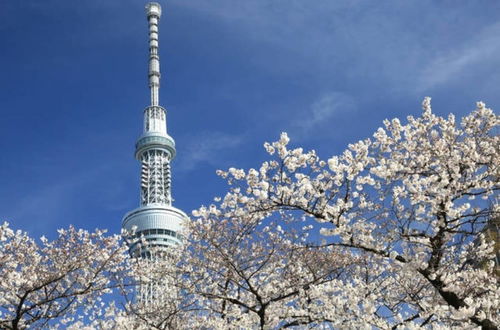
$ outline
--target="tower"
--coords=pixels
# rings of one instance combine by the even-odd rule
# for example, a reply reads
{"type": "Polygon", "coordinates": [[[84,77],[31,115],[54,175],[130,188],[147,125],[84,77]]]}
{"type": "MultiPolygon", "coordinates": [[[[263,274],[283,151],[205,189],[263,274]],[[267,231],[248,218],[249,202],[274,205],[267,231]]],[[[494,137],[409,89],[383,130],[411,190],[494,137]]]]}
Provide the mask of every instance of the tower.
{"type": "MultiPolygon", "coordinates": [[[[170,163],[175,156],[176,152],[174,139],[167,132],[166,109],[159,105],[160,71],[158,48],[158,25],[161,14],[161,6],[155,2],[146,4],[146,14],[149,25],[149,69],[148,73],[150,94],[151,95],[150,104],[144,111],[144,124],[143,133],[136,142],[135,157],[141,164],[140,187],[140,206],[136,209],[129,212],[123,217],[122,228],[130,232],[135,228],[136,235],[143,236],[151,246],[165,247],[181,245],[181,237],[180,232],[183,220],[188,217],[184,212],[172,206],[170,163]]],[[[130,246],[130,252],[132,256],[146,255],[148,251],[141,251],[137,244],[130,246]]]]}

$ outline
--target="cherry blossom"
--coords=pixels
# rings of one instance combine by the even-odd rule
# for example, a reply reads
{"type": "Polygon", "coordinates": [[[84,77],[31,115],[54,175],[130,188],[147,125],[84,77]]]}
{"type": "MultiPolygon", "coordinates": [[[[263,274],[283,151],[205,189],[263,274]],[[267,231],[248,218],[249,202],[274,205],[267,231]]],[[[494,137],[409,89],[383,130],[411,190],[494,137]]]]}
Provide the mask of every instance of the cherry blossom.
{"type": "Polygon", "coordinates": [[[43,236],[38,243],[24,232],[12,230],[6,222],[0,228],[0,327],[8,329],[39,328],[61,325],[71,322],[79,316],[81,317],[94,308],[99,308],[102,296],[110,292],[115,285],[114,278],[124,271],[125,249],[119,236],[106,236],[104,231],[97,230],[91,233],[71,227],[59,230],[57,239],[50,241],[43,236]]]}
{"type": "MultiPolygon", "coordinates": [[[[318,310],[297,310],[289,324],[300,324],[301,317],[321,325],[320,319],[310,316],[337,311],[342,304],[344,312],[323,318],[324,322],[335,324],[369,324],[377,327],[448,326],[480,326],[486,329],[494,329],[499,320],[500,291],[495,273],[494,242],[482,235],[485,229],[498,215],[499,163],[500,139],[497,133],[499,118],[480,101],[474,111],[457,122],[453,114],[443,119],[432,112],[429,98],[425,98],[421,118],[408,117],[405,125],[398,119],[384,121],[384,128],[378,129],[372,138],[353,143],[340,155],[322,161],[314,151],[289,148],[290,140],[285,132],[277,142],[263,144],[271,158],[256,169],[245,170],[232,168],[217,173],[229,183],[229,192],[215,205],[201,208],[194,213],[198,223],[193,239],[206,244],[206,252],[200,260],[215,262],[211,267],[221,277],[209,288],[221,290],[223,277],[231,283],[236,275],[222,267],[222,259],[232,266],[236,254],[247,260],[265,260],[270,252],[261,246],[284,242],[282,255],[299,250],[321,251],[323,259],[330,253],[339,263],[339,274],[350,274],[321,284],[324,295],[316,294],[318,310]],[[257,235],[240,248],[235,246],[245,240],[245,235],[257,235]],[[361,282],[362,274],[368,271],[369,281],[361,282]],[[225,237],[236,226],[239,234],[225,237]],[[357,300],[363,290],[367,290],[364,300],[357,300]],[[360,258],[365,261],[367,269],[359,266],[360,258]],[[336,256],[340,253],[348,259],[343,261],[336,256]]],[[[298,308],[302,297],[308,297],[315,290],[304,294],[299,290],[300,294],[277,307],[274,314],[265,317],[278,320],[271,326],[283,326],[287,321],[283,308],[298,308]]],[[[274,286],[283,292],[289,283],[277,270],[274,286]]],[[[295,260],[297,276],[308,277],[305,267],[295,260]]],[[[220,299],[227,296],[219,292],[213,298],[220,299]]],[[[237,299],[232,295],[224,300],[237,299]]],[[[309,308],[312,300],[307,298],[309,308]]]]}
{"type": "Polygon", "coordinates": [[[498,135],[499,118],[480,101],[476,109],[459,121],[452,115],[441,117],[432,112],[430,98],[425,98],[422,116],[388,120],[369,138],[352,144],[342,153],[323,160],[313,151],[290,147],[290,138],[283,132],[278,141],[263,144],[270,159],[249,170],[234,168],[216,173],[228,182],[228,193],[193,212],[193,219],[186,220],[183,246],[167,249],[156,249],[141,238],[133,238],[148,251],[147,258],[131,258],[126,252],[126,245],[116,236],[106,236],[104,231],[89,232],[72,228],[60,230],[54,242],[42,237],[39,243],[21,231],[14,232],[6,223],[0,229],[0,327],[11,329],[46,327],[76,329],[217,329],[347,328],[414,329],[423,327],[436,329],[463,328],[498,329],[500,310],[499,265],[495,263],[498,246],[490,232],[500,217],[498,200],[500,139],[498,135]]]}

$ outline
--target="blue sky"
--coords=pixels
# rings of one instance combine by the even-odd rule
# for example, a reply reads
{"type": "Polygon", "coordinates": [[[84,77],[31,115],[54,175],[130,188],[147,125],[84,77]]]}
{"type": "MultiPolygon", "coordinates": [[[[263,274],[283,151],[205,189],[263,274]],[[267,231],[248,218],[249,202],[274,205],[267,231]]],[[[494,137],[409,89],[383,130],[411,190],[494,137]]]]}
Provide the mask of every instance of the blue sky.
{"type": "MultiPolygon", "coordinates": [[[[430,1],[224,0],[162,0],[163,14],[160,24],[160,50],[162,73],[160,103],[168,109],[169,132],[177,141],[178,155],[173,164],[173,190],[176,206],[188,212],[224,193],[225,185],[215,174],[215,169],[233,167],[257,167],[266,156],[262,147],[263,142],[277,139],[281,131],[288,131],[293,144],[315,149],[324,158],[340,153],[348,143],[371,136],[384,119],[419,114],[423,96],[432,96],[434,112],[445,115],[451,111],[460,117],[472,109],[479,99],[494,109],[500,107],[500,1],[430,1]]],[[[145,2],[134,0],[94,0],[78,1],[56,0],[0,0],[0,149],[0,219],[37,236],[53,234],[56,228],[72,225],[89,229],[100,227],[118,233],[123,214],[138,206],[139,167],[133,156],[134,144],[142,129],[142,112],[149,100],[147,85],[147,24],[143,9],[145,2]]]]}

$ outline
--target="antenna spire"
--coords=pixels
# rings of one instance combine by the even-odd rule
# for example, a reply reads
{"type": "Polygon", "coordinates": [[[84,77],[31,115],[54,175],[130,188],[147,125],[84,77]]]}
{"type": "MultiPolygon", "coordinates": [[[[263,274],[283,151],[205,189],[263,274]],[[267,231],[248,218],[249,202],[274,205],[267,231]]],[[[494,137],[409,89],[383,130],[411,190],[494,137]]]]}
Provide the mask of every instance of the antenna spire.
{"type": "Polygon", "coordinates": [[[159,20],[161,16],[161,7],[159,3],[155,2],[151,2],[146,5],[146,13],[149,25],[149,70],[148,74],[149,78],[149,85],[151,97],[151,106],[158,106],[159,104],[160,71],[159,55],[158,54],[158,26],[159,20]]]}

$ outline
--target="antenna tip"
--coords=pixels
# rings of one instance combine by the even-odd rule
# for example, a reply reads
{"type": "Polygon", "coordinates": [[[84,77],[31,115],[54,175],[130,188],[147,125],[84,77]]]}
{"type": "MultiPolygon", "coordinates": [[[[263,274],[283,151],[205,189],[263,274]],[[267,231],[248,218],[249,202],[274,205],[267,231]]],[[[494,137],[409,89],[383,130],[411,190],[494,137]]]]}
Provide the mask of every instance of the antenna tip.
{"type": "Polygon", "coordinates": [[[154,16],[158,17],[158,19],[161,15],[161,7],[159,3],[155,2],[151,2],[147,4],[145,8],[146,10],[147,17],[154,16]]]}

